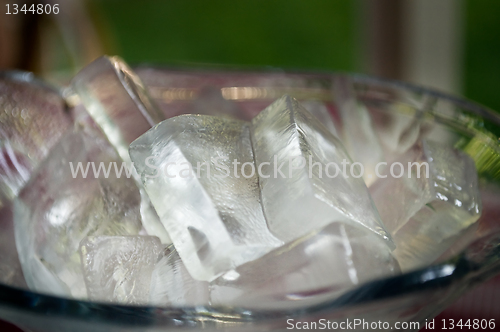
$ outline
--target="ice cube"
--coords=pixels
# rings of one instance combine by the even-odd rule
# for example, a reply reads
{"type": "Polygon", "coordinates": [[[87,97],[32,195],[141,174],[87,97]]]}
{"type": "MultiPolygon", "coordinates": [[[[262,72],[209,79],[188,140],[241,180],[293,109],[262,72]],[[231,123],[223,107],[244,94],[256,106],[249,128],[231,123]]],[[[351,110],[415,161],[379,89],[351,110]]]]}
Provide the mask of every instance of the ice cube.
{"type": "Polygon", "coordinates": [[[323,227],[334,221],[342,221],[361,225],[371,230],[376,234],[390,241],[370,198],[365,184],[355,171],[351,172],[343,163],[352,163],[340,141],[294,99],[285,95],[272,104],[252,120],[252,140],[256,163],[262,170],[259,175],[262,203],[270,229],[277,237],[286,242],[293,240],[312,231],[323,227]]]}
{"type": "Polygon", "coordinates": [[[28,285],[32,290],[64,296],[72,295],[77,298],[86,298],[87,294],[83,280],[78,249],[81,239],[92,235],[136,235],[141,229],[140,210],[140,194],[135,182],[124,174],[119,178],[112,168],[114,162],[120,167],[121,162],[114,148],[110,146],[107,140],[96,132],[87,132],[78,129],[65,134],[33,175],[31,179],[19,195],[14,204],[14,215],[16,244],[23,270],[28,285]]]}
{"type": "Polygon", "coordinates": [[[209,291],[208,282],[195,280],[191,277],[173,245],[167,251],[157,264],[152,274],[151,280],[150,301],[150,305],[161,306],[186,306],[205,305],[209,303],[209,291]]]}
{"type": "Polygon", "coordinates": [[[258,258],[282,243],[269,232],[259,200],[259,190],[250,138],[249,125],[243,121],[200,115],[183,115],[166,120],[149,131],[131,144],[130,153],[135,166],[143,181],[145,188],[187,269],[195,279],[209,281],[218,275],[248,261],[258,258]],[[236,159],[240,166],[233,164],[236,159]]]}
{"type": "Polygon", "coordinates": [[[354,93],[351,80],[348,77],[341,76],[334,78],[334,84],[335,100],[340,111],[342,120],[342,141],[353,160],[362,164],[364,168],[363,178],[368,187],[377,179],[377,170],[380,174],[382,168],[376,169],[377,165],[381,165],[385,160],[384,152],[378,137],[372,123],[372,120],[369,112],[365,105],[357,100],[354,93]]]}
{"type": "Polygon", "coordinates": [[[17,252],[15,241],[12,207],[12,201],[29,179],[33,171],[47,155],[49,151],[71,125],[70,115],[65,110],[66,105],[58,91],[39,81],[30,73],[13,71],[0,73],[0,253],[0,282],[20,287],[26,287],[17,252]]]}
{"type": "Polygon", "coordinates": [[[397,248],[394,253],[404,271],[410,270],[433,262],[452,244],[454,239],[461,234],[479,218],[481,211],[481,204],[478,186],[477,172],[472,159],[464,153],[431,141],[423,140],[398,159],[388,171],[387,178],[380,178],[370,189],[374,201],[387,228],[392,235],[397,248]]]}
{"type": "Polygon", "coordinates": [[[146,304],[149,299],[151,276],[163,248],[159,238],[151,236],[94,236],[85,238],[81,243],[80,251],[85,281],[90,301],[115,302],[122,304],[146,304]]]}
{"type": "MultiPolygon", "coordinates": [[[[102,129],[111,143],[116,149],[123,161],[130,163],[128,144],[138,137],[164,118],[161,112],[150,97],[140,78],[130,69],[124,61],[117,57],[104,57],[99,58],[86,67],[73,78],[71,85],[83,104],[94,120],[102,129]]],[[[134,176],[139,186],[142,200],[141,205],[141,212],[143,225],[149,235],[157,236],[166,244],[172,243],[168,234],[162,225],[134,170],[134,176]]]]}
{"type": "MultiPolygon", "coordinates": [[[[94,119],[99,124],[114,146],[124,145],[126,147],[131,142],[154,125],[164,119],[162,114],[148,94],[140,78],[129,68],[125,62],[118,57],[111,57],[103,56],[94,61],[77,74],[71,82],[71,86],[94,119]]],[[[125,160],[129,158],[126,150],[119,155],[125,160]]]]}
{"type": "Polygon", "coordinates": [[[240,266],[211,282],[211,304],[216,305],[224,305],[279,309],[301,307],[334,298],[358,285],[374,279],[394,275],[399,272],[399,267],[385,241],[365,228],[334,221],[323,229],[311,233],[271,252],[258,259],[240,266]]]}
{"type": "Polygon", "coordinates": [[[66,105],[62,97],[57,91],[33,78],[33,74],[21,72],[8,72],[0,74],[0,190],[4,196],[2,202],[6,203],[14,197],[28,180],[32,171],[45,157],[64,132],[70,128],[71,124],[70,116],[65,110],[66,105]]]}

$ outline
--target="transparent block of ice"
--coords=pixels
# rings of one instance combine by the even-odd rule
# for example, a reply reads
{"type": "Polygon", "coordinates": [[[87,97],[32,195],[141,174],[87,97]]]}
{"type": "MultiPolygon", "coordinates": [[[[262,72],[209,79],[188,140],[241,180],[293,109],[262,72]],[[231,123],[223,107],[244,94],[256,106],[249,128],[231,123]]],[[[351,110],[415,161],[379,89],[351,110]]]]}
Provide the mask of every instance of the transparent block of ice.
{"type": "Polygon", "coordinates": [[[277,309],[301,307],[337,297],[352,288],[365,282],[399,273],[399,266],[384,240],[372,232],[364,228],[334,221],[323,229],[311,233],[279,248],[258,259],[240,266],[211,282],[211,304],[216,305],[226,305],[277,309]]]}
{"type": "Polygon", "coordinates": [[[384,229],[377,212],[373,205],[366,186],[355,168],[342,166],[353,163],[341,142],[334,136],[314,117],[294,99],[288,96],[283,96],[268,107],[252,120],[252,141],[256,163],[261,171],[259,177],[262,203],[270,229],[277,237],[286,242],[291,241],[310,232],[323,227],[334,221],[340,221],[361,225],[390,242],[389,235],[384,229]]]}
{"type": "Polygon", "coordinates": [[[0,73],[0,189],[4,197],[3,201],[13,199],[28,180],[33,169],[45,158],[52,147],[71,126],[71,120],[69,114],[65,110],[65,102],[57,91],[35,80],[30,73],[14,72],[0,73]]]}
{"type": "Polygon", "coordinates": [[[0,251],[2,255],[0,262],[0,282],[7,284],[25,288],[26,286],[16,248],[14,232],[12,201],[23,187],[29,180],[33,171],[45,158],[50,150],[71,126],[71,119],[65,108],[65,103],[57,90],[35,79],[32,73],[11,71],[0,73],[0,251]]]}
{"type": "Polygon", "coordinates": [[[143,181],[145,188],[188,271],[197,280],[212,280],[222,273],[248,261],[258,258],[283,243],[271,234],[267,227],[259,198],[259,190],[250,138],[249,124],[242,121],[202,115],[182,115],[167,120],[156,126],[131,144],[130,153],[135,166],[143,181]],[[237,167],[232,163],[236,160],[240,163],[237,167]]]}
{"type": "MultiPolygon", "coordinates": [[[[141,80],[128,66],[125,62],[118,57],[112,57],[102,56],[87,66],[74,77],[71,82],[71,87],[77,94],[85,107],[106,134],[113,146],[127,145],[157,123],[164,119],[163,115],[149,95],[141,80]]],[[[123,159],[128,158],[125,147],[124,153],[119,152],[123,159]]]]}
{"type": "Polygon", "coordinates": [[[127,178],[123,173],[120,178],[112,169],[113,163],[121,164],[119,157],[107,140],[96,132],[87,132],[76,130],[65,134],[46,159],[37,169],[14,203],[14,215],[16,244],[23,270],[28,286],[35,291],[85,299],[87,295],[83,279],[78,249],[81,239],[93,235],[135,235],[141,230],[140,205],[141,201],[139,191],[134,180],[127,178]]]}
{"type": "MultiPolygon", "coordinates": [[[[74,77],[71,83],[71,87],[77,94],[83,105],[106,135],[111,144],[115,147],[123,161],[131,163],[128,151],[128,144],[156,124],[163,120],[164,116],[150,97],[148,92],[141,80],[128,66],[125,62],[118,57],[112,57],[102,56],[87,66],[74,77]]],[[[134,170],[134,175],[140,187],[142,200],[141,211],[143,225],[149,235],[158,236],[166,245],[172,242],[159,220],[157,214],[143,189],[140,180],[134,170]]]]}
{"type": "Polygon", "coordinates": [[[397,247],[394,254],[398,259],[404,271],[431,263],[436,259],[452,244],[456,237],[460,235],[478,219],[481,213],[481,202],[478,187],[477,173],[473,160],[463,152],[441,145],[435,142],[423,140],[398,159],[392,172],[388,171],[385,178],[378,179],[370,189],[372,197],[387,228],[391,233],[397,247]]]}

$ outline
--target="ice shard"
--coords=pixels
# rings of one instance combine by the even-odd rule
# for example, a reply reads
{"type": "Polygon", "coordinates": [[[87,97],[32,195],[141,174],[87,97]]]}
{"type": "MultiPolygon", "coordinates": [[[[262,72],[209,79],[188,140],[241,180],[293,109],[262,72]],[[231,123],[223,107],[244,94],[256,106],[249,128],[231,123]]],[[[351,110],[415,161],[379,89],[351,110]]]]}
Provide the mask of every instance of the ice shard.
{"type": "Polygon", "coordinates": [[[364,227],[353,226],[344,223],[334,222],[325,227],[272,251],[261,258],[240,266],[211,282],[211,304],[219,305],[242,306],[248,308],[283,309],[303,307],[334,298],[359,285],[368,281],[393,275],[399,273],[399,266],[384,240],[364,227]]]}
{"type": "Polygon", "coordinates": [[[183,115],[166,120],[153,128],[130,145],[130,153],[135,166],[143,181],[145,188],[187,269],[195,279],[208,281],[215,278],[222,273],[248,261],[258,258],[283,243],[269,232],[259,199],[259,189],[250,138],[250,129],[248,123],[237,120],[199,115],[183,115]]]}
{"type": "Polygon", "coordinates": [[[374,201],[387,228],[392,235],[397,248],[394,253],[404,271],[410,270],[431,263],[441,255],[453,242],[460,235],[479,218],[481,211],[481,202],[478,187],[477,173],[473,160],[464,153],[449,147],[430,141],[423,140],[398,159],[387,173],[387,177],[377,180],[370,189],[374,201]]]}
{"type": "Polygon", "coordinates": [[[151,276],[163,247],[158,237],[149,236],[95,236],[84,239],[81,243],[80,251],[85,281],[90,301],[111,302],[123,304],[144,304],[148,303],[150,291],[151,276]]]}
{"type": "Polygon", "coordinates": [[[114,165],[121,168],[121,162],[114,148],[98,132],[76,129],[65,134],[33,175],[14,203],[15,238],[20,260],[28,286],[35,291],[79,298],[86,298],[87,294],[83,279],[78,249],[81,240],[87,236],[108,235],[137,235],[141,228],[140,205],[141,201],[139,191],[135,182],[124,174],[119,175],[113,169],[114,165]]]}
{"type": "MultiPolygon", "coordinates": [[[[80,100],[95,121],[101,128],[111,143],[115,147],[123,161],[131,163],[128,151],[128,144],[165,118],[154,102],[139,77],[129,68],[125,62],[118,57],[110,57],[104,56],[99,58],[86,67],[73,78],[71,86],[78,96],[80,100]]],[[[142,205],[141,210],[143,225],[149,235],[157,236],[166,244],[171,243],[169,236],[159,220],[157,214],[142,187],[141,188],[142,205]]],[[[140,181],[135,173],[134,175],[140,186],[140,181]]]]}
{"type": "Polygon", "coordinates": [[[259,177],[263,208],[271,231],[280,239],[286,242],[293,240],[310,232],[323,227],[334,221],[339,221],[361,225],[390,242],[389,236],[383,227],[377,212],[374,207],[365,184],[359,176],[359,169],[344,166],[352,162],[340,141],[294,99],[288,96],[283,96],[268,107],[252,120],[252,140],[256,164],[261,171],[259,177]]]}
{"type": "Polygon", "coordinates": [[[199,281],[192,278],[181,259],[176,250],[172,246],[166,252],[156,265],[151,278],[151,287],[149,301],[150,305],[161,306],[186,306],[207,305],[209,302],[209,284],[205,281],[199,281]]]}

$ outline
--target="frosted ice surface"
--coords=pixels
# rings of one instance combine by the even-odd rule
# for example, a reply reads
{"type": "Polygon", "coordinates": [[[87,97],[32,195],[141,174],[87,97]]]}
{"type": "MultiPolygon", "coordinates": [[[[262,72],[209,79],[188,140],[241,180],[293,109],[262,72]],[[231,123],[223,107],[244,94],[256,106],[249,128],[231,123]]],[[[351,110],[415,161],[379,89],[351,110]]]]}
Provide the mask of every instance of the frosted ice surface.
{"type": "MultiPolygon", "coordinates": [[[[94,120],[102,129],[111,143],[117,150],[123,161],[131,163],[128,151],[128,144],[156,124],[163,120],[164,116],[149,96],[148,92],[140,79],[127,65],[124,61],[117,57],[104,57],[99,58],[86,67],[73,78],[71,85],[83,104],[94,120]]],[[[149,235],[158,236],[166,244],[171,243],[169,236],[159,220],[157,215],[141,185],[137,177],[137,181],[140,186],[142,200],[141,211],[143,225],[149,235]]]]}
{"type": "Polygon", "coordinates": [[[386,226],[392,235],[397,247],[394,253],[405,271],[433,262],[450,246],[455,238],[460,235],[479,218],[481,211],[481,203],[478,188],[477,172],[472,159],[462,152],[425,139],[411,149],[398,160],[405,168],[400,178],[401,167],[394,167],[393,176],[388,171],[387,178],[380,178],[370,189],[373,199],[386,226]],[[410,170],[408,162],[412,163],[410,170]]]}
{"type": "Polygon", "coordinates": [[[269,232],[259,199],[258,179],[255,169],[248,124],[242,121],[202,115],[183,115],[166,120],[149,131],[130,145],[130,153],[135,166],[143,181],[145,188],[187,269],[195,279],[208,281],[213,279],[222,273],[248,261],[258,258],[282,243],[269,232]],[[235,174],[234,160],[240,163],[235,174]]]}
{"type": "Polygon", "coordinates": [[[252,138],[256,164],[262,167],[259,182],[263,206],[270,229],[277,237],[286,242],[293,240],[312,231],[323,227],[334,221],[340,221],[362,225],[390,242],[387,234],[374,207],[363,179],[352,177],[348,166],[344,175],[342,169],[344,160],[347,164],[352,162],[340,141],[294,99],[285,95],[272,104],[252,120],[252,138]]]}
{"type": "Polygon", "coordinates": [[[149,299],[151,276],[163,247],[158,237],[149,236],[94,236],[85,238],[81,243],[80,252],[81,256],[85,282],[90,300],[104,302],[116,302],[122,304],[146,304],[149,299]]]}
{"type": "Polygon", "coordinates": [[[93,168],[99,170],[99,162],[108,169],[111,162],[121,163],[116,151],[109,144],[107,140],[94,132],[88,133],[79,130],[65,134],[46,159],[38,168],[15,202],[14,207],[15,234],[17,247],[24,274],[28,285],[32,290],[64,296],[71,295],[78,298],[86,298],[87,294],[83,280],[78,249],[81,239],[93,235],[135,235],[141,230],[140,213],[140,195],[135,181],[127,178],[124,174],[119,179],[114,171],[109,171],[107,179],[102,167],[99,174],[93,172],[93,168]],[[89,170],[85,177],[82,173],[85,169],[89,170]],[[78,169],[79,162],[83,168],[78,169]]]}
{"type": "Polygon", "coordinates": [[[172,246],[158,262],[153,272],[151,279],[150,304],[157,306],[186,306],[205,305],[209,303],[209,291],[208,282],[204,281],[199,281],[192,278],[177,252],[172,246]]]}
{"type": "Polygon", "coordinates": [[[365,228],[336,222],[330,224],[323,229],[309,234],[273,251],[258,259],[240,266],[211,282],[211,304],[216,305],[227,305],[263,308],[291,308],[317,303],[326,299],[332,299],[360,284],[375,279],[397,274],[400,269],[385,241],[365,228]]]}

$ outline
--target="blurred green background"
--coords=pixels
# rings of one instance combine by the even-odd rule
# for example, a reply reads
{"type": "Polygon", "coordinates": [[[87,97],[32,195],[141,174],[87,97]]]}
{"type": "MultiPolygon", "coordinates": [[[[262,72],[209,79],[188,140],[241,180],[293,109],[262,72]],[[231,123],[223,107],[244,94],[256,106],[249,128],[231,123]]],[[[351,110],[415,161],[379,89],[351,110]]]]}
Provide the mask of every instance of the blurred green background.
{"type": "Polygon", "coordinates": [[[464,72],[463,83],[463,94],[467,97],[490,107],[497,111],[500,111],[500,40],[499,36],[500,30],[500,1],[490,0],[467,0],[465,9],[464,58],[463,68],[464,72]]]}
{"type": "Polygon", "coordinates": [[[270,66],[294,68],[333,69],[355,70],[354,37],[354,29],[355,3],[351,1],[335,1],[313,0],[306,1],[276,0],[205,1],[201,0],[177,1],[144,1],[140,3],[131,1],[110,0],[92,2],[101,11],[118,42],[121,54],[128,62],[210,63],[255,66],[270,66]]]}
{"type": "MultiPolygon", "coordinates": [[[[109,32],[107,39],[108,45],[130,63],[167,63],[177,65],[211,65],[215,64],[262,67],[267,66],[296,69],[335,70],[362,72],[367,71],[360,62],[359,32],[360,10],[360,1],[334,0],[311,0],[305,1],[283,0],[243,0],[237,1],[205,0],[135,1],[112,0],[102,1],[92,0],[91,10],[101,18],[102,28],[109,32]]],[[[467,0],[462,3],[463,43],[461,93],[467,97],[500,111],[500,40],[498,36],[500,29],[500,0],[467,0]]]]}
{"type": "MultiPolygon", "coordinates": [[[[59,3],[60,15],[3,15],[0,24],[0,69],[13,68],[32,71],[57,84],[64,84],[81,68],[102,54],[119,55],[131,64],[148,63],[182,66],[254,68],[277,68],[307,70],[331,70],[357,72],[402,80],[438,88],[465,96],[496,110],[500,110],[500,94],[496,92],[500,84],[500,1],[496,0],[144,0],[70,0],[59,3]]],[[[53,0],[0,0],[0,5],[31,3],[54,4],[53,0]]]]}

